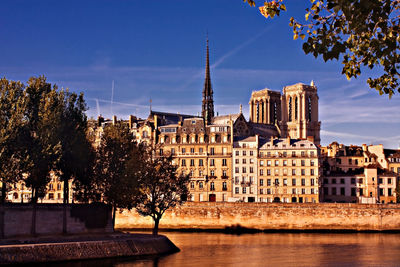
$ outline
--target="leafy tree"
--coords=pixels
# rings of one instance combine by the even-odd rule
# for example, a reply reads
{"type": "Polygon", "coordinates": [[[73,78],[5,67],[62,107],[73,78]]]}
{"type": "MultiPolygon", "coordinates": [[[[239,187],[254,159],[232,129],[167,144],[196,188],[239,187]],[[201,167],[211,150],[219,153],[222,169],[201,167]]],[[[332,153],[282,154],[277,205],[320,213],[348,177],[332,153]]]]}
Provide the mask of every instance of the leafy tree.
{"type": "Polygon", "coordinates": [[[33,77],[28,81],[28,85],[24,91],[24,97],[26,102],[26,106],[24,112],[24,132],[22,137],[26,155],[24,171],[26,175],[25,180],[25,184],[32,189],[32,195],[31,202],[36,203],[38,199],[45,195],[47,185],[51,178],[50,175],[51,170],[56,169],[56,165],[60,158],[61,147],[57,134],[57,122],[61,111],[57,108],[60,104],[57,92],[57,86],[51,87],[51,84],[47,83],[45,77],[42,76],[37,78],[33,77]]]}
{"type": "Polygon", "coordinates": [[[23,95],[23,91],[24,87],[22,83],[13,81],[9,81],[5,78],[0,79],[0,80],[0,123],[1,127],[0,132],[0,177],[2,184],[1,203],[4,203],[7,191],[7,184],[15,183],[22,179],[21,165],[22,163],[22,149],[20,145],[20,136],[23,125],[24,106],[23,95]]]}
{"type": "MultiPolygon", "coordinates": [[[[150,216],[154,222],[153,234],[157,236],[158,232],[159,223],[166,210],[181,204],[190,196],[188,186],[190,177],[187,175],[177,173],[177,166],[172,163],[173,159],[171,155],[170,156],[156,155],[153,149],[153,153],[148,153],[146,166],[138,177],[139,193],[136,198],[136,209],[138,213],[144,216],[150,216]]],[[[134,164],[134,159],[131,159],[130,163],[134,164]]]]}
{"type": "Polygon", "coordinates": [[[86,137],[87,125],[87,118],[85,112],[87,109],[82,93],[79,95],[72,93],[67,90],[62,90],[57,93],[58,99],[58,104],[56,107],[58,116],[56,117],[54,122],[56,131],[56,138],[60,145],[60,158],[54,171],[63,183],[63,201],[64,205],[63,218],[63,232],[67,233],[67,205],[69,201],[69,182],[72,180],[89,175],[89,171],[91,167],[91,160],[93,151],[90,143],[86,137]]]}
{"type": "MultiPolygon", "coordinates": [[[[325,61],[336,59],[341,60],[343,65],[342,72],[349,79],[358,77],[361,73],[361,68],[366,67],[373,69],[377,67],[380,71],[379,77],[368,78],[367,83],[381,94],[388,94],[390,98],[396,91],[400,92],[399,76],[400,57],[399,53],[400,45],[400,0],[311,0],[311,6],[305,10],[305,21],[301,21],[292,17],[289,24],[293,29],[295,40],[299,37],[304,40],[303,49],[306,54],[311,54],[315,57],[322,56],[325,61]]],[[[259,8],[262,14],[267,17],[279,16],[281,11],[287,10],[282,0],[265,1],[263,6],[259,8]]],[[[254,0],[243,0],[252,6],[256,5],[254,0]]]]}
{"type": "Polygon", "coordinates": [[[110,125],[105,127],[101,142],[96,154],[93,171],[91,179],[79,180],[81,189],[78,195],[82,200],[91,201],[100,201],[109,204],[113,207],[113,223],[115,223],[115,218],[116,210],[125,208],[132,209],[134,202],[134,198],[137,193],[137,186],[135,177],[138,173],[139,165],[135,163],[135,168],[130,168],[128,172],[127,162],[133,159],[134,161],[141,162],[141,158],[140,154],[141,146],[138,146],[134,140],[132,133],[129,132],[129,128],[123,124],[118,123],[115,125],[110,125]]]}

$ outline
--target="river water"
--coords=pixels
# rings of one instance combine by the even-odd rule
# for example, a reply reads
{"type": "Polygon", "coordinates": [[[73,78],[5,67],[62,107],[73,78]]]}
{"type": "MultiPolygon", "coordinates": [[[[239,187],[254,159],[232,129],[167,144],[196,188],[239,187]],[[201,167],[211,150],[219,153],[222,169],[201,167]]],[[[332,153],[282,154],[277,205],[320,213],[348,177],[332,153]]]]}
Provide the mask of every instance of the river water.
{"type": "Polygon", "coordinates": [[[181,252],[156,258],[112,260],[90,261],[75,262],[75,266],[116,266],[120,267],[143,266],[245,266],[338,266],[400,266],[400,234],[354,233],[337,234],[303,233],[268,233],[235,235],[218,233],[191,233],[167,232],[162,234],[166,235],[180,248],[181,252]]]}

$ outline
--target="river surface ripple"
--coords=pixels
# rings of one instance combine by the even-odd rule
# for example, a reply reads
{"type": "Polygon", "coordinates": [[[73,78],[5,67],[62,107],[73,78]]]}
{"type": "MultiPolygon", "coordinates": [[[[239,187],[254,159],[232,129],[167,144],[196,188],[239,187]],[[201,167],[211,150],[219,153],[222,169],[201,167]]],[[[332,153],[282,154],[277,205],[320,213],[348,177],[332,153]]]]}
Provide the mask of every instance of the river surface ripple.
{"type": "Polygon", "coordinates": [[[115,266],[125,267],[130,266],[251,266],[400,266],[400,234],[358,233],[333,234],[305,233],[269,233],[234,235],[211,233],[184,233],[168,232],[164,234],[180,248],[181,252],[157,258],[116,263],[115,266]]]}
{"type": "Polygon", "coordinates": [[[400,266],[400,234],[376,233],[345,233],[341,234],[313,233],[268,233],[235,235],[218,233],[197,233],[161,232],[165,235],[181,249],[179,253],[157,257],[111,259],[91,260],[56,263],[46,263],[41,266],[52,266],[63,267],[67,266],[82,267],[91,267],[116,266],[120,267],[153,266],[243,266],[247,267],[256,266],[385,266],[400,266]]]}

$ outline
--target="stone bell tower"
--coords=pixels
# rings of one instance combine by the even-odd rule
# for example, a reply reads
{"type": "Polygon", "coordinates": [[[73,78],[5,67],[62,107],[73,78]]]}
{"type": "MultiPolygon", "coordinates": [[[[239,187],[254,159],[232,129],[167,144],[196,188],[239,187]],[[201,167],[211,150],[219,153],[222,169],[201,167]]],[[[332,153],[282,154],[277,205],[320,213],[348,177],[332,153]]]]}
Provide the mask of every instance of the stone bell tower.
{"type": "Polygon", "coordinates": [[[318,102],[319,98],[317,94],[317,88],[312,80],[311,85],[307,85],[300,83],[293,85],[284,87],[281,104],[282,106],[282,119],[281,126],[282,136],[287,136],[294,139],[302,139],[313,138],[315,144],[320,144],[320,127],[321,123],[318,117],[318,102]]]}

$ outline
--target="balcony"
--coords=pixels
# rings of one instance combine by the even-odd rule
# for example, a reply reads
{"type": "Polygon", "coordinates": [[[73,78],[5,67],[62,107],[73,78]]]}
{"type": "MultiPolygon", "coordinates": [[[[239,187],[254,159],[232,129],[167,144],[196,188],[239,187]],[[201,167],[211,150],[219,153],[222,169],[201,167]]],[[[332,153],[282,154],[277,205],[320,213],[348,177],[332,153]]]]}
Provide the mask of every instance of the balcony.
{"type": "Polygon", "coordinates": [[[205,152],[192,152],[194,153],[189,152],[181,153],[183,152],[178,152],[173,155],[175,156],[207,156],[207,153],[205,152]]]}
{"type": "Polygon", "coordinates": [[[221,178],[224,179],[229,179],[229,176],[224,175],[226,176],[222,175],[221,178]]]}

